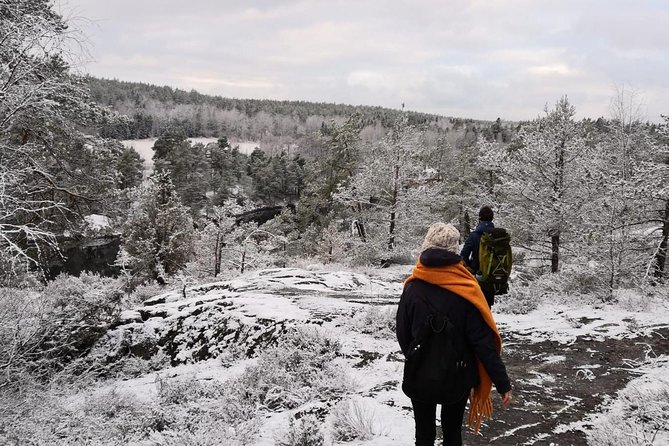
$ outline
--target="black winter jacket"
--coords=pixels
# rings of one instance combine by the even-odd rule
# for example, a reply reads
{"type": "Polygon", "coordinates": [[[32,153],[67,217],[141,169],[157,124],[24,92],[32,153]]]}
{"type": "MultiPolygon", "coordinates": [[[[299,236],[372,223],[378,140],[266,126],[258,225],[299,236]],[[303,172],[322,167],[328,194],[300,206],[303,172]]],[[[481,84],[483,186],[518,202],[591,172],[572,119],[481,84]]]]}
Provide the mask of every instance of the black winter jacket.
{"type": "MultiPolygon", "coordinates": [[[[417,279],[407,283],[401,296],[396,318],[396,333],[402,352],[406,355],[411,343],[417,335],[423,323],[432,311],[417,295],[421,295],[442,313],[447,315],[455,327],[463,334],[462,338],[467,342],[464,348],[469,349],[482,363],[492,380],[498,392],[502,394],[511,390],[510,380],[500,356],[496,349],[495,333],[485,322],[480,313],[472,303],[452,292],[438,286],[417,279]]],[[[436,248],[432,248],[423,252],[420,258],[422,264],[427,267],[454,264],[463,260],[460,256],[447,250],[436,248]]],[[[473,377],[473,384],[478,383],[478,377],[473,377]]]]}

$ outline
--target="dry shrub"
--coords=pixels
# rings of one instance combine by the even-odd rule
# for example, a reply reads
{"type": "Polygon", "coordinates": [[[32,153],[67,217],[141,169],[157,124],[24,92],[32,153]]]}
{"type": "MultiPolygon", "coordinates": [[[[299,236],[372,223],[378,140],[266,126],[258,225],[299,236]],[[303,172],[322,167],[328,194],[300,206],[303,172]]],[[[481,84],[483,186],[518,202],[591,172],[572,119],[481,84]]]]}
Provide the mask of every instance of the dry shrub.
{"type": "Polygon", "coordinates": [[[275,444],[279,446],[322,446],[324,443],[324,437],[320,429],[320,423],[316,417],[312,415],[306,415],[298,420],[291,417],[288,430],[287,432],[275,436],[275,444]]]}
{"type": "Polygon", "coordinates": [[[352,328],[357,331],[364,334],[368,334],[376,338],[389,339],[395,339],[396,313],[396,306],[373,306],[357,312],[353,317],[350,323],[352,328]]]}
{"type": "Polygon", "coordinates": [[[340,363],[335,361],[341,348],[339,343],[323,335],[316,329],[301,328],[289,332],[280,340],[278,345],[265,350],[259,355],[257,364],[247,367],[242,375],[229,384],[238,391],[240,397],[271,410],[292,409],[316,397],[325,398],[338,396],[350,388],[351,383],[340,363]]]}
{"type": "Polygon", "coordinates": [[[377,425],[376,417],[373,411],[366,407],[363,402],[356,399],[348,399],[340,402],[333,411],[332,416],[332,435],[334,440],[346,442],[355,440],[366,441],[381,434],[380,430],[377,425]]]}

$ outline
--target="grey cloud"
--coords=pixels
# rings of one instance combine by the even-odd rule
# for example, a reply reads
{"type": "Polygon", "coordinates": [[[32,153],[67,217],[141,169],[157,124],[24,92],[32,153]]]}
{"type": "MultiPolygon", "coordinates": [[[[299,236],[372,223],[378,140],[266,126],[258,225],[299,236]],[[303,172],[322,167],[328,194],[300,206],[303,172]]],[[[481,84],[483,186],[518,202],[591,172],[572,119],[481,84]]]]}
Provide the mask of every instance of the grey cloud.
{"type": "Polygon", "coordinates": [[[658,120],[669,97],[669,64],[664,56],[664,45],[669,39],[669,9],[660,1],[631,2],[619,0],[604,2],[511,0],[499,3],[481,0],[423,1],[393,0],[252,1],[240,2],[204,0],[192,2],[156,0],[128,1],[71,0],[62,5],[94,21],[85,30],[89,35],[95,60],[87,69],[94,75],[173,85],[226,96],[342,102],[397,107],[403,102],[415,110],[479,118],[529,119],[541,113],[544,105],[567,93],[581,115],[605,115],[616,84],[629,83],[645,94],[650,120],[658,120]]]}

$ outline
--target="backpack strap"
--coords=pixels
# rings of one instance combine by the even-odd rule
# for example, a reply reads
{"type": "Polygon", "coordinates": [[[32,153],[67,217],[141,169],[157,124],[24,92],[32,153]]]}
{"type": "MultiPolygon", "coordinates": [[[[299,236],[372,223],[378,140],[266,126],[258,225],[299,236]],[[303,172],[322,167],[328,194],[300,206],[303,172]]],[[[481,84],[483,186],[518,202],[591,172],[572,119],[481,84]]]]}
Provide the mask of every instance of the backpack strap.
{"type": "Polygon", "coordinates": [[[454,326],[448,317],[444,314],[443,314],[420,293],[416,293],[415,296],[419,298],[432,312],[428,315],[426,320],[419,331],[416,338],[414,339],[409,347],[409,351],[407,355],[409,357],[416,353],[424,342],[430,337],[432,333],[440,333],[445,330],[448,333],[453,333],[453,328],[454,326]],[[437,320],[435,320],[435,315],[437,316],[437,320]]]}

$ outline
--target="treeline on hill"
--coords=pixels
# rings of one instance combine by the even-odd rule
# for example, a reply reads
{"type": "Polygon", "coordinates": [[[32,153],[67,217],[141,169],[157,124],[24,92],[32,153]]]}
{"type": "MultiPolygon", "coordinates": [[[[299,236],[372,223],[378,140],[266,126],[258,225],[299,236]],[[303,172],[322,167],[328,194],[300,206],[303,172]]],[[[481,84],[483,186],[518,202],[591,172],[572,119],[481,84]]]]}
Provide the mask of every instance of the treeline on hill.
{"type": "Polygon", "coordinates": [[[297,101],[285,101],[226,98],[201,94],[193,90],[189,92],[171,87],[89,77],[85,78],[93,98],[98,104],[109,107],[125,116],[124,120],[106,124],[99,129],[101,136],[123,140],[157,137],[171,127],[179,127],[190,137],[217,137],[225,135],[231,140],[256,141],[272,145],[300,143],[334,121],[340,123],[353,114],[359,115],[363,128],[363,138],[377,137],[383,130],[391,127],[399,115],[405,115],[410,124],[440,133],[461,133],[496,132],[499,138],[508,139],[512,133],[499,120],[492,129],[489,122],[458,118],[452,118],[417,112],[407,112],[379,107],[297,101]]]}

